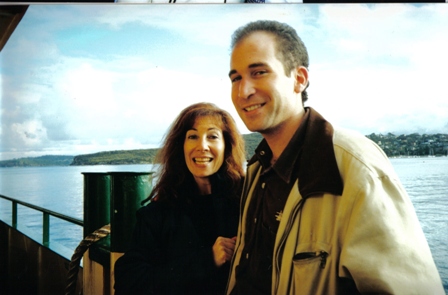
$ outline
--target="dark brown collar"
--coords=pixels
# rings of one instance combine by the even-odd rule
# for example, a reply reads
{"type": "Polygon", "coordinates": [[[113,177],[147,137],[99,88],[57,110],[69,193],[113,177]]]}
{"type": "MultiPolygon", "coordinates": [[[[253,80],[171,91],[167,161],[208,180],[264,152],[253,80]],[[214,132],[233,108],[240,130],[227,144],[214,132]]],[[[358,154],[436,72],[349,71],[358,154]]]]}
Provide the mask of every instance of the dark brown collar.
{"type": "MultiPolygon", "coordinates": [[[[302,123],[273,167],[277,174],[287,183],[299,178],[299,190],[303,198],[316,194],[325,193],[331,193],[335,195],[342,195],[343,185],[336,161],[334,151],[332,139],[334,130],[331,124],[324,119],[318,112],[311,108],[307,107],[302,123]]],[[[272,155],[267,142],[263,140],[256,149],[256,153],[249,162],[248,166],[259,160],[265,169],[271,159],[266,159],[266,155],[272,155]],[[264,151],[265,157],[260,155],[260,151],[264,151]]]]}

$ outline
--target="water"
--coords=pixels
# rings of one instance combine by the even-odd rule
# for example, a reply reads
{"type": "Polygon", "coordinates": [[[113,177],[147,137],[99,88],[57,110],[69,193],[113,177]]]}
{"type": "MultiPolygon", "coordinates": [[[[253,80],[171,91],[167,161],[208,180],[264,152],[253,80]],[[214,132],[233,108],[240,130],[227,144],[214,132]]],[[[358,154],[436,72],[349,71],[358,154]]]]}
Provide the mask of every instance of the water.
{"type": "Polygon", "coordinates": [[[436,264],[442,279],[446,293],[448,294],[448,157],[430,157],[426,158],[400,158],[390,159],[403,185],[406,189],[414,205],[417,215],[430,247],[436,264]]]}
{"type": "MultiPolygon", "coordinates": [[[[119,165],[115,166],[105,165],[99,165],[97,166],[74,166],[52,167],[28,167],[0,168],[0,194],[50,210],[79,219],[83,220],[83,172],[112,172],[116,171],[129,172],[145,172],[154,171],[152,165],[119,165]]],[[[65,246],[74,251],[83,237],[83,228],[52,216],[50,218],[50,242],[57,242],[65,246]]],[[[42,213],[24,206],[18,205],[18,223],[27,226],[41,236],[42,234],[42,213]]],[[[11,202],[0,198],[0,219],[11,223],[11,202]]]]}
{"type": "MultiPolygon", "coordinates": [[[[433,157],[431,158],[396,158],[391,161],[403,185],[406,189],[414,205],[422,227],[427,239],[447,293],[448,291],[448,157],[433,157]]],[[[122,171],[145,172],[154,170],[151,165],[121,165],[119,166],[84,166],[50,167],[8,168],[0,168],[0,194],[17,199],[51,210],[80,219],[83,219],[83,179],[82,172],[101,172],[122,171]]],[[[55,241],[74,250],[82,238],[82,228],[55,218],[51,218],[50,243],[55,241]]],[[[29,209],[19,206],[19,223],[26,224],[41,234],[42,220],[41,214],[29,209]]],[[[0,199],[0,218],[10,223],[11,217],[11,202],[0,199]]]]}

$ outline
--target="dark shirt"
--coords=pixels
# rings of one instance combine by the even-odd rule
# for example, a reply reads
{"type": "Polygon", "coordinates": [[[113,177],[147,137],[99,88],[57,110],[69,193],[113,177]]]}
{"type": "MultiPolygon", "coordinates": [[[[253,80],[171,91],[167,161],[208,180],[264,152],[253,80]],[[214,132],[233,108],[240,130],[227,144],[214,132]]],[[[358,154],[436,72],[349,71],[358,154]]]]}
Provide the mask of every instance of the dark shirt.
{"type": "Polygon", "coordinates": [[[272,256],[277,232],[283,209],[289,194],[298,176],[297,169],[308,122],[309,110],[307,110],[300,126],[277,161],[271,166],[272,153],[265,139],[260,143],[252,160],[259,160],[263,169],[254,191],[252,200],[248,207],[245,244],[241,261],[236,270],[236,284],[231,294],[270,294],[272,281],[272,256]]]}

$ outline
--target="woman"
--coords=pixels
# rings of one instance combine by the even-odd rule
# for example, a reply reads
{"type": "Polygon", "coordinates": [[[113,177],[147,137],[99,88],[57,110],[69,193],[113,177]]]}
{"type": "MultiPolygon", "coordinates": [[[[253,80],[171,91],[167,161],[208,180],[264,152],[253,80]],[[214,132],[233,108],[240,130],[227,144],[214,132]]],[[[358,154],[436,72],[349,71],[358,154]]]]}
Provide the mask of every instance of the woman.
{"type": "Polygon", "coordinates": [[[131,248],[115,263],[115,294],[224,294],[229,268],[229,260],[232,258],[237,230],[239,207],[239,191],[244,173],[243,166],[245,159],[244,142],[236,127],[234,120],[227,112],[209,103],[198,103],[185,108],[172,125],[159,152],[157,161],[160,165],[159,179],[149,197],[150,203],[137,211],[137,222],[131,248]]]}

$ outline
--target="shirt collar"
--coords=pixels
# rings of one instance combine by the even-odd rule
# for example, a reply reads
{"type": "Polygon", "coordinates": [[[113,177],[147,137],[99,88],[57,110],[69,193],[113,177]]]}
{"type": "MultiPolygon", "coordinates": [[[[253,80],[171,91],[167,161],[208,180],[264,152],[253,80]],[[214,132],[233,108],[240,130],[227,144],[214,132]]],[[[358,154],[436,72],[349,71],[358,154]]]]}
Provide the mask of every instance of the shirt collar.
{"type": "MultiPolygon", "coordinates": [[[[301,195],[305,198],[313,194],[328,192],[337,195],[342,195],[343,185],[335,157],[332,138],[334,130],[331,124],[324,119],[318,112],[311,108],[307,107],[302,122],[285,149],[277,161],[272,167],[279,176],[287,183],[297,178],[299,179],[299,188],[301,195]]],[[[249,165],[259,160],[265,169],[270,166],[270,160],[273,154],[264,138],[255,151],[256,152],[248,164],[249,165]]]]}

